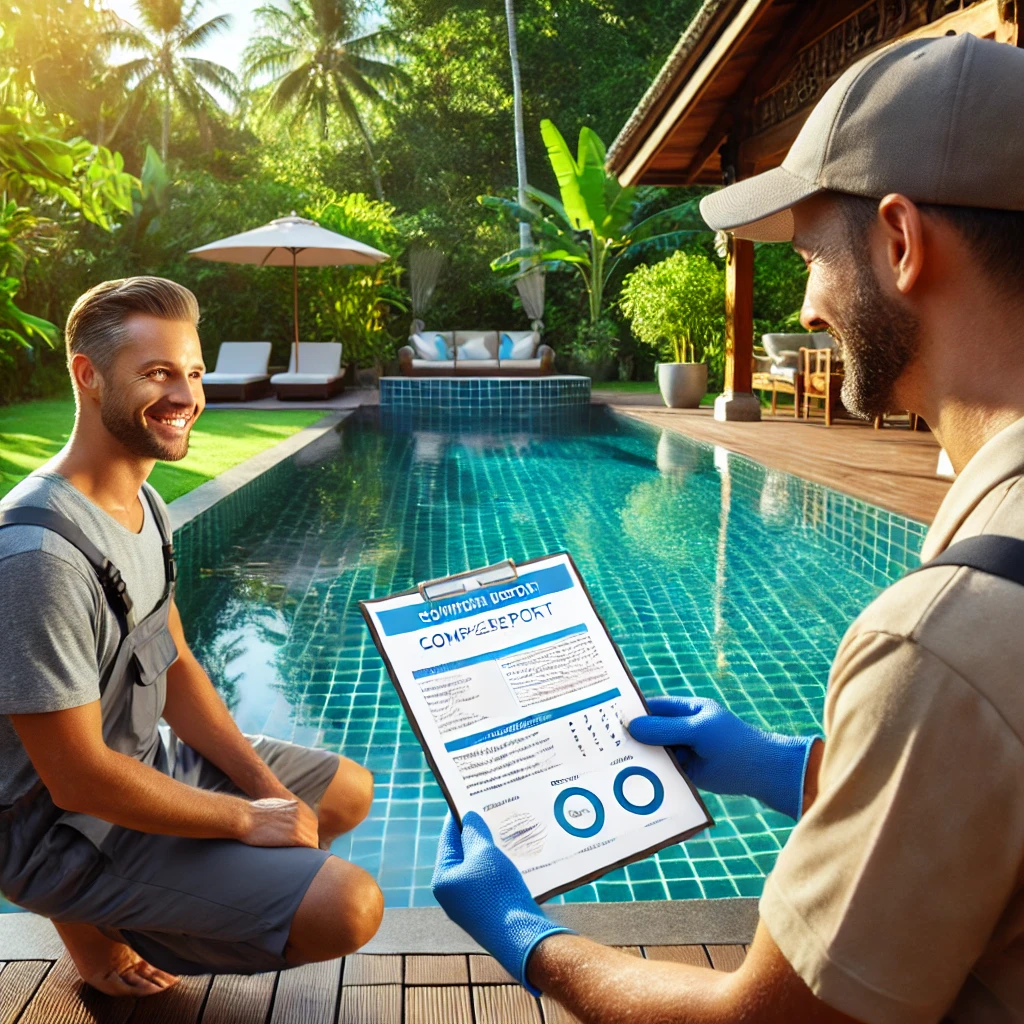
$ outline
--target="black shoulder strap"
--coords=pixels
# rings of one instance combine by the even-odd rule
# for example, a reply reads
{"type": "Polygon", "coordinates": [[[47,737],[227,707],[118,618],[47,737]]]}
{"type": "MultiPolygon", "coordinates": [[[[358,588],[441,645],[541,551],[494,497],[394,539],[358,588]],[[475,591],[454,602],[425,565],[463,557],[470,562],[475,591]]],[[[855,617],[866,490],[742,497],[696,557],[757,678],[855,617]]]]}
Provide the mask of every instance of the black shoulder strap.
{"type": "Polygon", "coordinates": [[[913,571],[917,572],[936,566],[961,566],[971,568],[1024,586],[1024,540],[1001,535],[981,535],[956,542],[935,558],[913,571]]]}
{"type": "Polygon", "coordinates": [[[0,528],[17,525],[38,526],[58,534],[80,551],[91,564],[112,606],[123,614],[130,629],[134,628],[133,604],[119,571],[76,524],[51,509],[31,506],[17,506],[0,512],[0,528]]]}
{"type": "Polygon", "coordinates": [[[145,483],[142,489],[145,494],[148,505],[155,520],[161,537],[167,592],[172,592],[176,581],[177,572],[172,537],[168,523],[154,498],[149,486],[145,483]]]}

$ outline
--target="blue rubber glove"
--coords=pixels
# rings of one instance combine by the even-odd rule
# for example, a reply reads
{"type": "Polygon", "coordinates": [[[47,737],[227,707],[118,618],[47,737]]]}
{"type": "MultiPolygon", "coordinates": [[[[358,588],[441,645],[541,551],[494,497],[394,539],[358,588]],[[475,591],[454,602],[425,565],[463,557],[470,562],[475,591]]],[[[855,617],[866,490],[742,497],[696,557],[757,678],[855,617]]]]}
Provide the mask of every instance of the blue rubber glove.
{"type": "Polygon", "coordinates": [[[533,899],[519,871],[508,857],[495,846],[488,826],[476,811],[464,815],[462,833],[449,813],[441,833],[432,885],[434,896],[450,918],[493,955],[534,997],[541,994],[527,981],[527,966],[530,955],[541,940],[554,933],[574,933],[550,920],[533,899]]]}
{"type": "Polygon", "coordinates": [[[805,772],[811,748],[816,737],[796,737],[770,733],[747,724],[713,700],[703,698],[655,697],[648,701],[650,715],[636,717],[629,725],[629,733],[641,743],[672,747],[685,772],[698,787],[715,793],[753,796],[778,811],[798,820],[802,809],[805,772]]]}

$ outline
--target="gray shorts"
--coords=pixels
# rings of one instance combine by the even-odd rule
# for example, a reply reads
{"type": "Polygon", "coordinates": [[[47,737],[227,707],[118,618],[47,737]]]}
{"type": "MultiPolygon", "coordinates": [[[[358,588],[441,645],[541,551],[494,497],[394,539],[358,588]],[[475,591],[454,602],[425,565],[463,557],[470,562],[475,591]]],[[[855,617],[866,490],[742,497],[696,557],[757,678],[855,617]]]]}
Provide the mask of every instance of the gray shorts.
{"type": "MultiPolygon", "coordinates": [[[[73,828],[58,824],[48,836],[47,868],[60,870],[60,877],[34,877],[16,899],[19,905],[60,921],[88,922],[113,937],[120,937],[153,965],[177,974],[235,973],[248,974],[282,969],[292,919],[312,880],[330,854],[313,848],[256,848],[231,840],[194,839],[150,834],[117,827],[99,850],[73,828]]],[[[285,787],[316,809],[340,762],[335,754],[264,737],[249,737],[258,753],[285,787]]],[[[182,743],[174,745],[169,775],[205,790],[239,793],[228,777],[182,743]]]]}

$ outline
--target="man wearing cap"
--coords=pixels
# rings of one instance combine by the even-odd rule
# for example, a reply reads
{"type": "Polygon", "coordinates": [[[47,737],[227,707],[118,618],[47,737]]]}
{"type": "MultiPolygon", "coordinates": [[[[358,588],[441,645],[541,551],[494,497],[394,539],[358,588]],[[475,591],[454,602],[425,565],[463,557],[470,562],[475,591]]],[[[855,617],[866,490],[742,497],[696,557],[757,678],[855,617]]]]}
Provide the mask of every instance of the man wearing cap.
{"type": "Polygon", "coordinates": [[[923,415],[959,473],[924,541],[921,569],[888,588],[849,628],[831,670],[824,710],[825,739],[784,737],[748,726],[712,700],[658,697],[629,730],[640,741],[674,746],[697,786],[720,793],[747,793],[799,819],[764,888],[757,933],[742,968],[731,974],[631,957],[560,929],[534,904],[518,871],[493,842],[480,816],[465,814],[461,831],[449,818],[441,842],[433,888],[442,907],[532,992],[544,991],[586,1022],[993,1022],[1024,1020],[1024,471],[1024,50],[967,36],[897,42],[843,73],[811,114],[781,167],[724,189],[701,202],[708,225],[759,241],[791,241],[810,267],[801,323],[809,330],[830,330],[843,348],[845,406],[865,418],[899,407],[923,415]]]}

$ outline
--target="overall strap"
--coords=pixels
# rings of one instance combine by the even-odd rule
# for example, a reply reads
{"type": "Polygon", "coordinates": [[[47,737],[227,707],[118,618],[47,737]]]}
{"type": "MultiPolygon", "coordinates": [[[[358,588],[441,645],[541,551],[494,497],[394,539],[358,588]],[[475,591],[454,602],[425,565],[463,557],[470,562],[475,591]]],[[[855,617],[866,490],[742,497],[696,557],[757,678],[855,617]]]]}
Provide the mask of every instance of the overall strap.
{"type": "Polygon", "coordinates": [[[91,565],[111,605],[124,615],[129,631],[135,627],[135,617],[132,601],[119,571],[76,524],[51,509],[31,506],[18,506],[0,512],[0,528],[17,525],[37,526],[56,533],[81,552],[91,565]]]}
{"type": "Polygon", "coordinates": [[[980,535],[956,542],[936,557],[913,571],[917,572],[936,566],[961,566],[971,568],[1024,586],[1024,540],[1001,535],[980,535]]]}
{"type": "Polygon", "coordinates": [[[166,583],[165,598],[173,593],[177,575],[177,570],[172,537],[168,523],[153,496],[148,485],[143,485],[142,489],[153,517],[156,522],[161,537],[166,583]]]}

